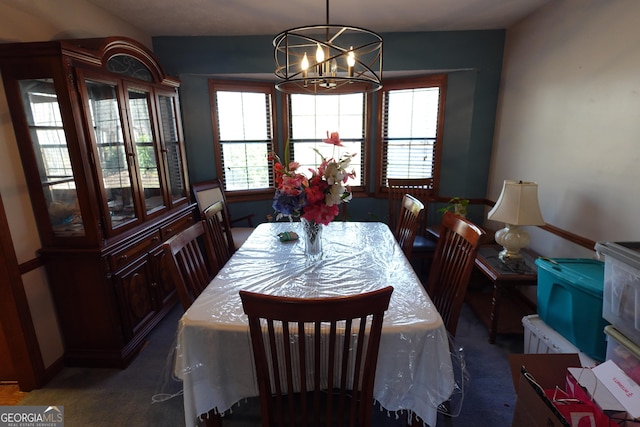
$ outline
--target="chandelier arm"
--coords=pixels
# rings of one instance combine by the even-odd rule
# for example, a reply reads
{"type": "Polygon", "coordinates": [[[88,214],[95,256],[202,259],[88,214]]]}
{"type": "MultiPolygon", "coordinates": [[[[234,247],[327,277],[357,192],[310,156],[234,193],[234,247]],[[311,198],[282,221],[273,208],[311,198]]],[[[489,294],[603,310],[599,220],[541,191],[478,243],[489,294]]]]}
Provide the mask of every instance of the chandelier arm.
{"type": "Polygon", "coordinates": [[[360,52],[364,54],[368,54],[377,50],[379,50],[378,45],[381,45],[381,42],[377,41],[372,41],[366,43],[362,45],[360,45],[353,49],[354,53],[356,53],[360,52]],[[371,49],[365,50],[365,49],[369,47],[373,47],[371,49]]]}
{"type": "Polygon", "coordinates": [[[283,81],[276,84],[276,88],[280,91],[285,93],[304,94],[311,94],[318,95],[334,93],[333,90],[340,88],[349,87],[353,83],[364,85],[359,89],[354,91],[340,92],[341,93],[369,93],[378,91],[382,88],[382,84],[374,81],[362,78],[352,78],[338,77],[334,80],[335,86],[328,90],[327,88],[321,86],[320,82],[311,83],[306,86],[303,83],[303,79],[299,79],[283,81]],[[319,90],[318,86],[323,88],[319,90]],[[291,89],[295,87],[295,91],[291,89]]]}
{"type": "Polygon", "coordinates": [[[339,28],[341,32],[350,31],[365,34],[376,39],[376,41],[382,43],[383,41],[381,35],[373,31],[361,27],[346,25],[322,25],[317,25],[291,28],[283,31],[274,37],[273,43],[274,47],[282,39],[288,36],[296,36],[303,37],[303,33],[307,31],[327,29],[325,30],[337,29],[339,28]]]}
{"type": "MultiPolygon", "coordinates": [[[[361,52],[364,54],[368,54],[379,49],[375,46],[380,45],[381,41],[372,41],[356,47],[348,49],[338,45],[334,45],[329,42],[322,41],[313,37],[300,34],[292,34],[299,38],[311,42],[308,44],[299,44],[292,46],[296,48],[313,47],[319,45],[341,52],[338,54],[333,56],[329,59],[337,58],[343,54],[352,51],[355,53],[361,52]],[[365,49],[368,47],[375,47],[371,49],[365,49]]],[[[277,42],[275,52],[279,51],[285,53],[289,51],[292,47],[289,45],[288,36],[285,40],[285,48],[280,47],[280,42],[277,42]]],[[[379,53],[376,58],[380,56],[379,53]]]]}
{"type": "MultiPolygon", "coordinates": [[[[361,56],[357,55],[359,56],[355,56],[355,63],[362,65],[360,66],[366,70],[362,71],[356,73],[357,77],[366,74],[367,71],[372,75],[376,77],[376,81],[380,82],[381,80],[376,73],[370,66],[369,64],[364,62],[360,60],[361,56]]],[[[380,70],[382,69],[381,56],[381,51],[379,55],[378,53],[374,58],[371,59],[370,63],[375,64],[380,57],[380,70]]],[[[354,48],[354,52],[359,51],[368,46],[377,44],[376,42],[372,42],[355,49],[354,48]]],[[[365,53],[373,52],[377,49],[373,49],[369,51],[365,51],[365,53]]]]}
{"type": "MultiPolygon", "coordinates": [[[[331,39],[327,40],[327,43],[331,43],[332,44],[336,38],[337,38],[344,33],[347,29],[346,27],[342,27],[331,39]]],[[[327,31],[328,33],[328,30],[327,31]]],[[[327,37],[328,39],[328,36],[327,37]]]]}
{"type": "MultiPolygon", "coordinates": [[[[289,74],[290,65],[289,60],[289,56],[290,47],[288,35],[292,34],[296,37],[310,42],[309,45],[300,44],[292,46],[297,48],[302,47],[311,47],[318,44],[325,45],[325,42],[322,42],[310,36],[307,36],[303,34],[291,33],[287,31],[282,33],[285,43],[285,47],[284,51],[280,48],[281,40],[276,44],[275,55],[275,62],[277,66],[275,72],[276,75],[281,75],[277,72],[285,69],[284,74],[286,79],[288,80],[304,74],[304,70],[300,70],[292,74],[289,74]],[[286,59],[285,65],[281,65],[278,60],[277,51],[284,52],[286,59]]],[[[323,64],[329,61],[325,60],[317,64],[323,64]]],[[[274,39],[274,44],[276,43],[274,39]]]]}

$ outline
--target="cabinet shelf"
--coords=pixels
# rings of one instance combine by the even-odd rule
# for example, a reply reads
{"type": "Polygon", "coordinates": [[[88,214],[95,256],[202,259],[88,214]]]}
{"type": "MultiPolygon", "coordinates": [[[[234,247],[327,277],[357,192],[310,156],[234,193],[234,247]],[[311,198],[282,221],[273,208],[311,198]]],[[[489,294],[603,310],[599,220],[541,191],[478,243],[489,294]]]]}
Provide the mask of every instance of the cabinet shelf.
{"type": "Polygon", "coordinates": [[[75,180],[73,176],[59,177],[54,177],[50,176],[47,180],[42,181],[42,185],[45,186],[54,186],[60,184],[70,183],[70,182],[74,184],[75,180]]]}

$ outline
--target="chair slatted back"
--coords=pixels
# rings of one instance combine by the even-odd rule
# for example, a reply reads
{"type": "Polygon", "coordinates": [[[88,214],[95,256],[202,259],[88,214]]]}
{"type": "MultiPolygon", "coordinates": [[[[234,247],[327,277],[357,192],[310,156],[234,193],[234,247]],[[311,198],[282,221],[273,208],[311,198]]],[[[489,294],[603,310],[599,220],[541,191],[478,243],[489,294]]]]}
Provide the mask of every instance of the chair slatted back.
{"type": "Polygon", "coordinates": [[[398,215],[398,220],[394,234],[397,241],[408,259],[411,255],[414,241],[419,229],[421,219],[424,213],[424,205],[417,198],[407,194],[403,196],[401,208],[398,215]]]}
{"type": "MultiPolygon", "coordinates": [[[[397,225],[399,213],[402,205],[402,200],[405,194],[409,194],[422,202],[426,209],[430,200],[434,197],[433,186],[433,178],[387,178],[388,189],[389,213],[389,226],[391,230],[395,229],[397,225]]],[[[427,224],[427,216],[426,211],[421,220],[418,235],[424,235],[427,224]]]]}
{"type": "Polygon", "coordinates": [[[485,233],[481,228],[464,218],[456,215],[451,212],[446,212],[443,217],[440,236],[428,279],[427,286],[427,292],[441,315],[448,331],[454,337],[460,313],[480,242],[485,233]]]}
{"type": "Polygon", "coordinates": [[[259,390],[262,426],[308,425],[327,426],[370,426],[374,401],[373,396],[374,381],[384,313],[388,307],[393,288],[388,287],[371,292],[345,297],[309,299],[273,296],[240,291],[243,308],[249,319],[250,332],[259,390]]]}
{"type": "Polygon", "coordinates": [[[189,308],[198,295],[202,292],[218,272],[217,264],[210,251],[206,249],[210,243],[204,222],[200,221],[172,237],[163,244],[164,260],[168,269],[182,305],[185,310],[189,308]]]}
{"type": "Polygon", "coordinates": [[[224,201],[225,197],[221,183],[219,180],[210,180],[210,181],[192,184],[192,191],[200,213],[201,215],[206,208],[210,206],[214,203],[221,200],[224,201]]]}
{"type": "Polygon", "coordinates": [[[219,201],[223,201],[223,213],[219,214],[219,218],[223,223],[225,230],[229,237],[228,241],[231,253],[241,246],[253,230],[253,213],[235,218],[231,217],[223,185],[221,181],[217,179],[192,184],[192,193],[197,204],[201,219],[205,218],[204,211],[213,204],[219,201]],[[243,223],[246,222],[247,226],[238,226],[237,223],[243,223]]]}
{"type": "Polygon", "coordinates": [[[222,268],[233,254],[231,249],[234,245],[229,245],[229,241],[233,239],[231,235],[228,219],[225,212],[223,201],[218,201],[205,209],[203,213],[213,250],[214,255],[219,266],[222,268]]]}

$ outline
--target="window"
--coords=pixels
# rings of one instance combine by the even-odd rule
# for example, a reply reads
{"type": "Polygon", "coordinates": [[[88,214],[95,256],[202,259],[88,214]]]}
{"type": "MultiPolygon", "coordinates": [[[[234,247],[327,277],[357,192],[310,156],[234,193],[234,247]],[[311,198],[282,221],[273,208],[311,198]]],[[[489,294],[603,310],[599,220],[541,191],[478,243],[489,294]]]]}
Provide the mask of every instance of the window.
{"type": "Polygon", "coordinates": [[[320,162],[316,149],[325,157],[340,157],[345,154],[355,154],[351,163],[356,173],[356,179],[350,182],[356,191],[366,189],[367,166],[369,155],[366,150],[371,145],[367,130],[376,125],[378,136],[377,169],[374,175],[380,191],[385,192],[387,178],[432,178],[434,192],[438,187],[446,86],[446,74],[412,78],[386,80],[380,92],[368,95],[364,93],[347,94],[339,93],[328,95],[290,94],[283,97],[282,116],[276,117],[275,101],[275,89],[272,83],[211,80],[210,87],[217,169],[227,192],[254,194],[267,194],[274,186],[272,164],[267,159],[268,152],[274,150],[283,158],[282,147],[275,145],[274,123],[281,123],[285,133],[283,140],[289,141],[290,159],[300,163],[300,171],[305,172],[310,168],[317,168],[320,162]],[[323,142],[328,132],[339,132],[344,147],[337,147],[323,142]],[[377,116],[371,109],[373,98],[379,98],[377,116]]]}
{"type": "Polygon", "coordinates": [[[385,82],[382,90],[381,113],[381,139],[380,150],[381,172],[380,181],[381,187],[386,187],[388,178],[433,178],[434,188],[437,192],[442,142],[442,131],[446,85],[446,75],[438,75],[418,78],[397,80],[385,82]]]}
{"type": "Polygon", "coordinates": [[[211,101],[213,110],[214,138],[217,162],[217,169],[222,172],[219,177],[223,182],[226,191],[270,189],[273,184],[272,167],[266,156],[273,146],[273,84],[265,84],[246,82],[227,82],[210,80],[211,101]]]}
{"type": "Polygon", "coordinates": [[[300,172],[306,172],[310,168],[317,168],[320,162],[320,158],[314,150],[315,148],[325,157],[339,158],[344,154],[355,154],[351,162],[351,166],[356,172],[356,178],[350,181],[350,186],[357,187],[363,185],[365,149],[365,93],[351,94],[321,95],[292,94],[288,96],[289,104],[289,136],[291,155],[291,159],[300,163],[300,172]],[[327,132],[339,132],[340,138],[344,147],[339,147],[324,143],[323,139],[327,138],[327,132]]]}

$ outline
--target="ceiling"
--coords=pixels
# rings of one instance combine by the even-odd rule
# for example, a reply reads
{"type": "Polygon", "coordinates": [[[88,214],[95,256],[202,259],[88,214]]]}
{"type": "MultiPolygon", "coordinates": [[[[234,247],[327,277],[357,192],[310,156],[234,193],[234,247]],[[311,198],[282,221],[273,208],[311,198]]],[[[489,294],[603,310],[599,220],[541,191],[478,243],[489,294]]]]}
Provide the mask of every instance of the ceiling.
{"type": "MultiPolygon", "coordinates": [[[[275,35],[284,30],[300,26],[326,23],[326,3],[320,0],[116,0],[87,0],[153,36],[174,36],[275,35]]],[[[379,33],[394,32],[506,29],[545,4],[553,0],[344,0],[333,1],[330,5],[329,24],[345,24],[362,27],[379,33]]]]}

